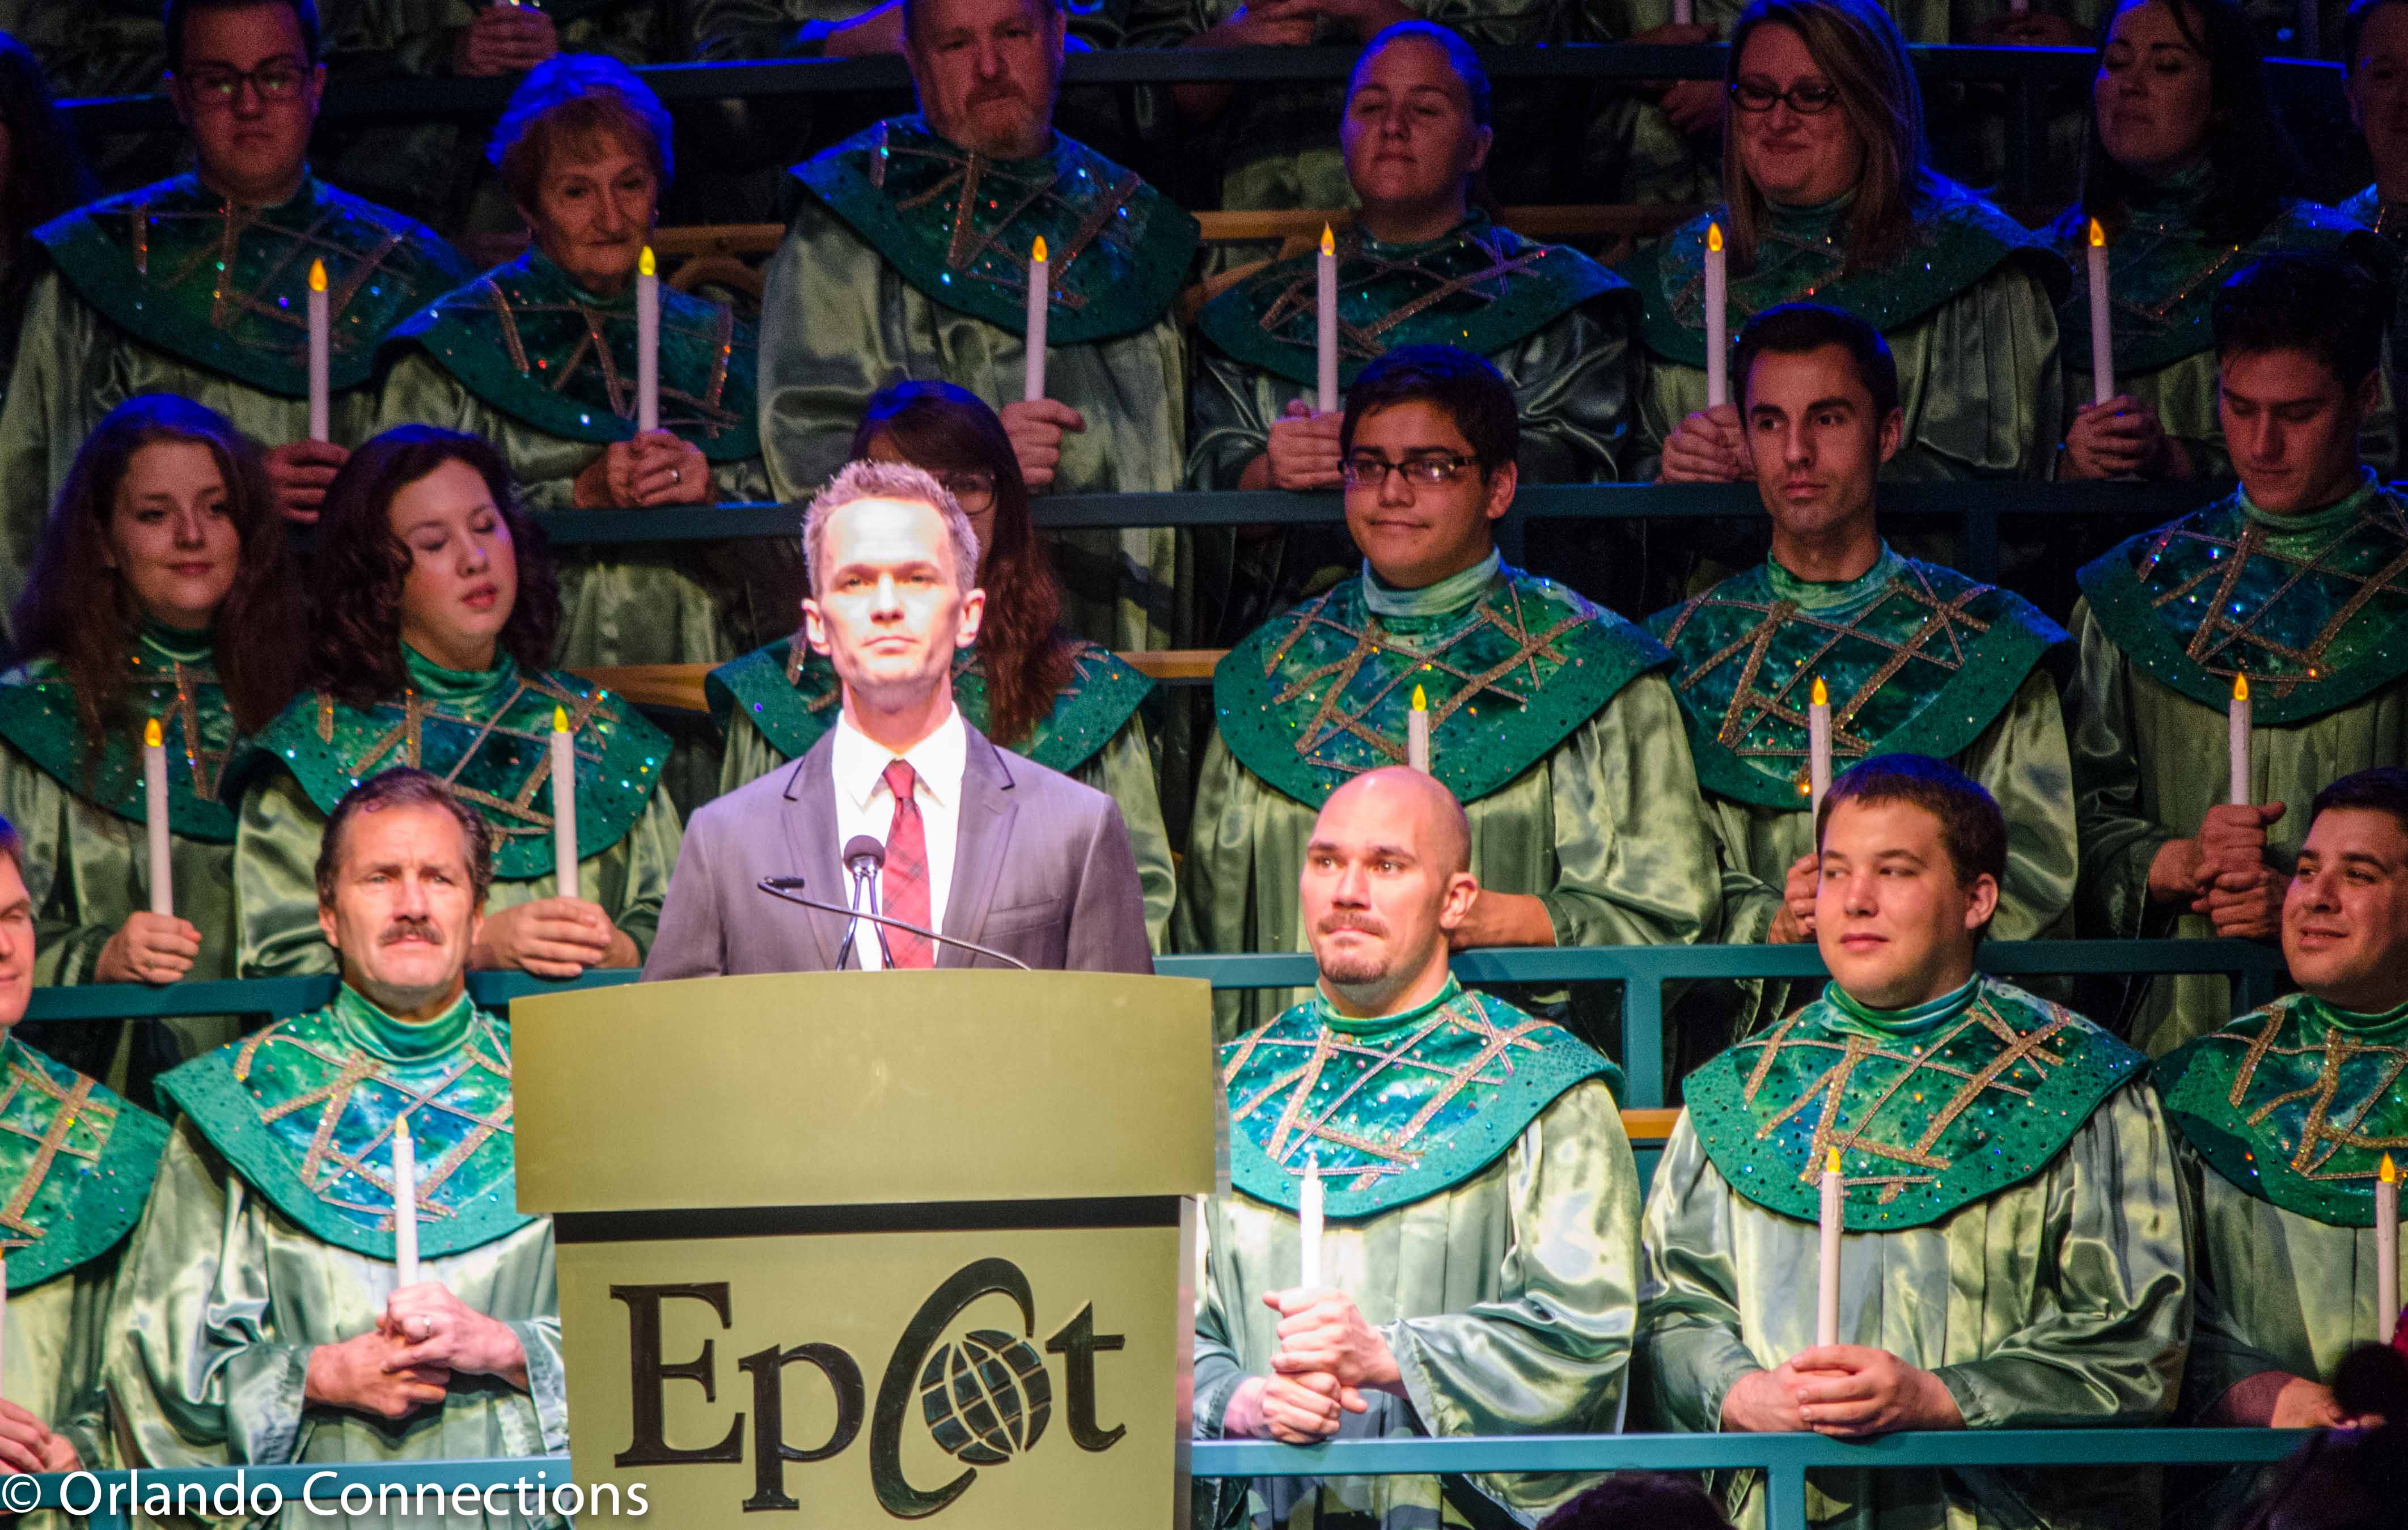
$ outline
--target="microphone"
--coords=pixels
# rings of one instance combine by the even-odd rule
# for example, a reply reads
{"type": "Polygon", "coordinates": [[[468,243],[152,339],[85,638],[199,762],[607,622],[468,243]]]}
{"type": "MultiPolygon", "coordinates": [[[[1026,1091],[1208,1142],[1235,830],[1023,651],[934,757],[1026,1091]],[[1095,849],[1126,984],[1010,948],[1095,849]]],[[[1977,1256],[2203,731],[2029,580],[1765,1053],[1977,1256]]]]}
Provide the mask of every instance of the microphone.
{"type": "Polygon", "coordinates": [[[1023,971],[1034,970],[1019,959],[979,943],[942,934],[879,912],[853,908],[799,895],[799,890],[806,886],[806,879],[799,875],[764,878],[755,884],[759,891],[800,906],[904,930],[930,940],[972,951],[1023,971]]]}
{"type": "MultiPolygon", "coordinates": [[[[882,842],[867,834],[855,836],[845,845],[842,859],[853,880],[848,903],[852,917],[848,920],[835,966],[840,971],[847,957],[852,953],[865,906],[872,914],[879,911],[877,878],[882,870],[885,854],[882,842]]],[[[871,926],[880,945],[883,965],[890,968],[895,965],[883,924],[871,926]]]]}
{"type": "Polygon", "coordinates": [[[857,878],[876,874],[882,871],[885,854],[882,842],[867,834],[854,836],[845,846],[842,858],[849,870],[857,878]]]}

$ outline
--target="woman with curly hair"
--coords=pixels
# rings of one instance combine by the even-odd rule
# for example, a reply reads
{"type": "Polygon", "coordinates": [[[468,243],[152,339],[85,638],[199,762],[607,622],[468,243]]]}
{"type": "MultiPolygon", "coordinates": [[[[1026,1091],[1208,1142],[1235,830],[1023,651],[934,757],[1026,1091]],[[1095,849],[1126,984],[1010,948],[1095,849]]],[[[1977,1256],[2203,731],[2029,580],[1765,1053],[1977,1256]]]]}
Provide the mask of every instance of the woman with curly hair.
{"type": "Polygon", "coordinates": [[[232,771],[241,808],[234,880],[245,977],[335,970],[334,954],[320,934],[314,868],[326,815],[356,782],[399,764],[434,772],[494,829],[495,876],[469,965],[564,979],[595,966],[636,967],[650,945],[681,837],[679,817],[658,787],[668,741],[624,700],[549,665],[560,615],[552,571],[539,530],[517,504],[502,458],[483,440],[432,427],[405,425],[357,448],[329,488],[312,563],[312,632],[298,697],[252,740],[232,771]],[[558,716],[576,735],[579,886],[562,890],[555,879],[549,739],[558,716]]]}
{"type": "MultiPolygon", "coordinates": [[[[1140,708],[1154,683],[1104,648],[1061,630],[1059,587],[1030,515],[1029,495],[1009,436],[995,411],[960,386],[937,381],[905,381],[874,394],[852,441],[852,458],[907,463],[935,474],[956,497],[970,521],[981,549],[979,582],[988,595],[977,646],[954,663],[954,698],[968,722],[999,744],[1113,796],[1127,827],[1145,894],[1149,934],[1158,951],[1174,895],[1175,872],[1156,789],[1153,752],[1140,708]]],[[[799,631],[713,670],[706,683],[710,708],[726,737],[720,789],[728,792],[807,752],[840,714],[840,687],[829,659],[802,641],[799,631]]]]}
{"type": "MultiPolygon", "coordinates": [[[[282,529],[256,448],[218,413],[177,396],[151,393],[118,405],[84,442],[42,533],[29,585],[13,614],[24,659],[0,678],[0,811],[22,835],[24,878],[36,909],[37,983],[166,982],[235,977],[237,932],[227,880],[236,840],[234,814],[217,799],[221,776],[242,736],[267,724],[293,693],[299,624],[282,529]],[[173,914],[151,913],[141,744],[150,722],[160,724],[167,754],[173,914]]],[[[150,1077],[235,1035],[230,1021],[44,1027],[28,1041],[85,1073],[112,1080],[146,1102],[150,1077]]]]}
{"type": "MultiPolygon", "coordinates": [[[[2068,407],[2058,476],[2070,479],[2231,477],[2219,413],[2210,307],[2220,284],[2243,267],[2272,252],[2344,250],[2372,272],[2388,273],[2394,258],[2378,237],[2332,208],[2294,196],[2305,170],[2276,111],[2255,29],[2233,0],[2123,0],[2107,23],[2095,69],[2081,195],[2050,227],[2049,236],[2075,265],[2075,284],[2059,311],[2068,407]],[[2114,396],[2094,404],[2086,236],[2094,220],[2107,237],[2114,396]]],[[[2388,471],[2397,454],[2396,416],[2387,392],[2361,435],[2361,448],[2378,470],[2388,471]]]]}

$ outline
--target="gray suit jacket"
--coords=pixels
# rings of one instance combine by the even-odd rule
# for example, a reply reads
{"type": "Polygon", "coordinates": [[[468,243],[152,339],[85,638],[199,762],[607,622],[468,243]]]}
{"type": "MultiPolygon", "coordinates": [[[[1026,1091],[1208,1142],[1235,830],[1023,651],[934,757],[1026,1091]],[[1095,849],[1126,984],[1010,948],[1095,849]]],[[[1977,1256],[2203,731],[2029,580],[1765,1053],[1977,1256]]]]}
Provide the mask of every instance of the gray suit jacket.
{"type": "MultiPolygon", "coordinates": [[[[1007,751],[966,724],[968,739],[956,854],[942,932],[1010,953],[1036,969],[1113,971],[1148,975],[1153,971],[1140,885],[1125,825],[1112,798],[1007,751]]],[[[839,865],[831,729],[801,758],[700,808],[689,822],[644,972],[646,981],[733,974],[833,970],[847,920],[843,916],[799,907],[757,889],[763,877],[803,876],[802,895],[842,906],[850,885],[839,865]]],[[[938,967],[1001,965],[940,942],[938,967]]]]}

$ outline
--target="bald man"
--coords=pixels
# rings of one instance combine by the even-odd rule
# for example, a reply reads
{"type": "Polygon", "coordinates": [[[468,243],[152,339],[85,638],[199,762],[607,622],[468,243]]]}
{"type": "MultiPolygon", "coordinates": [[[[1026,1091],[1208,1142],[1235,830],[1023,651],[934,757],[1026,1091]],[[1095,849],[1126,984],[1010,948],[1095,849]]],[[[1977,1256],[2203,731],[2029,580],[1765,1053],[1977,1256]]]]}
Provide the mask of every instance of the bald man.
{"type": "MultiPolygon", "coordinates": [[[[1614,1098],[1619,1070],[1564,1029],[1460,986],[1448,968],[1449,937],[1476,899],[1468,821],[1452,794],[1426,774],[1394,766],[1363,774],[1331,794],[1316,818],[1299,880],[1300,910],[1320,974],[1315,996],[1222,1049],[1234,1191],[1207,1206],[1205,1285],[1197,1318],[1195,1423],[1198,1436],[1309,1443],[1334,1437],[1586,1433],[1618,1428],[1634,1322],[1639,1184],[1614,1098]],[[1318,1280],[1301,1281],[1298,1205],[1314,1181],[1326,1207],[1318,1280]]],[[[1499,1505],[1528,1523],[1583,1487],[1584,1479],[1528,1477],[1448,1480],[1398,1478],[1198,1481],[1197,1525],[1316,1523],[1362,1515],[1383,1528],[1497,1522],[1499,1505]]]]}

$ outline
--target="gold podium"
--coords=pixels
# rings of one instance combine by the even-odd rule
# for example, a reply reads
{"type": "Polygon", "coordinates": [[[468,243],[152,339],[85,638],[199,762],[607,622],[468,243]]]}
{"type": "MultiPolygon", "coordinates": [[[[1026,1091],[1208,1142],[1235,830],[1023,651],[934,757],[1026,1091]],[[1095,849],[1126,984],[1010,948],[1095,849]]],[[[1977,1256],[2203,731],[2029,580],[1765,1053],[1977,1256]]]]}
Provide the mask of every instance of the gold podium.
{"type": "Polygon", "coordinates": [[[925,1520],[944,1530],[1184,1526],[1195,1250],[1194,1201],[1213,1188],[1217,1091],[1206,983],[1085,972],[939,971],[750,976],[615,987],[519,999],[511,1014],[520,1208],[553,1216],[574,1469],[579,1483],[640,1491],[650,1523],[691,1530],[723,1526],[876,1527],[925,1520]]]}

